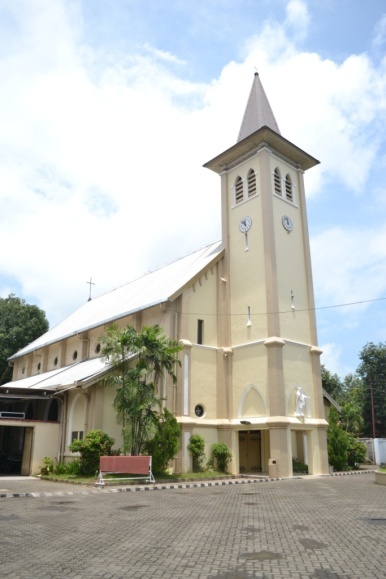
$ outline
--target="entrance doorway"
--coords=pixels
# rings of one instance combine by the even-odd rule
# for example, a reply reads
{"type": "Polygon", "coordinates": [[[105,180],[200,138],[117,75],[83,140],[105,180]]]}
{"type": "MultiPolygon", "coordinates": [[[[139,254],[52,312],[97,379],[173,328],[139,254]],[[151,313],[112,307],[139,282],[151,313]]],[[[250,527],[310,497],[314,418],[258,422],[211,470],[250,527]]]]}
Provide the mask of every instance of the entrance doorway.
{"type": "Polygon", "coordinates": [[[24,427],[5,426],[0,426],[0,476],[9,474],[20,475],[22,470],[23,454],[26,430],[31,430],[24,427]]]}
{"type": "Polygon", "coordinates": [[[262,472],[261,449],[261,431],[257,430],[253,431],[239,431],[239,473],[251,473],[262,472]]]}

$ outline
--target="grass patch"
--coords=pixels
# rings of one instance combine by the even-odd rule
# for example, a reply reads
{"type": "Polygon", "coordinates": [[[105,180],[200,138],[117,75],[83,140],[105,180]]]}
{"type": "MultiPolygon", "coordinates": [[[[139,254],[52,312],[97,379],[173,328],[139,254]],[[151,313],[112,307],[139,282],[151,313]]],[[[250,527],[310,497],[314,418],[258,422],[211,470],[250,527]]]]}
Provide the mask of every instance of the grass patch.
{"type": "MultiPolygon", "coordinates": [[[[174,482],[190,480],[203,480],[221,478],[230,478],[232,475],[214,471],[209,471],[207,472],[195,472],[180,474],[172,474],[154,475],[156,482],[160,482],[165,481],[174,482]]],[[[77,475],[60,474],[60,475],[52,474],[54,475],[43,475],[39,478],[53,482],[70,482],[75,484],[94,485],[97,480],[97,477],[89,477],[77,475]]],[[[120,475],[107,475],[103,477],[106,482],[110,478],[118,477],[120,475]]],[[[128,483],[136,484],[134,480],[128,481],[122,480],[126,484],[130,484],[128,483]]],[[[113,481],[118,485],[120,481],[113,481]]],[[[138,481],[143,484],[142,480],[138,481]]],[[[123,478],[126,475],[122,475],[123,478]]]]}
{"type": "Polygon", "coordinates": [[[70,482],[78,484],[94,484],[96,480],[96,477],[85,476],[65,474],[54,474],[50,475],[42,475],[38,478],[54,482],[70,482]]]}

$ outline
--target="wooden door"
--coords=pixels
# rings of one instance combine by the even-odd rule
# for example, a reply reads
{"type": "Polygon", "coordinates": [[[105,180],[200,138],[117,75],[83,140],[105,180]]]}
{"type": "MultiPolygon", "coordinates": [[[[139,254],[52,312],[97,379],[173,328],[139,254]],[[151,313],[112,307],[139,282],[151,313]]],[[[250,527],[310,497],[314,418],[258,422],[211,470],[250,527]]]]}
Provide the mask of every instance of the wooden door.
{"type": "Polygon", "coordinates": [[[258,473],[262,472],[261,457],[261,431],[255,430],[257,431],[239,431],[239,472],[243,474],[252,473],[258,473]]]}

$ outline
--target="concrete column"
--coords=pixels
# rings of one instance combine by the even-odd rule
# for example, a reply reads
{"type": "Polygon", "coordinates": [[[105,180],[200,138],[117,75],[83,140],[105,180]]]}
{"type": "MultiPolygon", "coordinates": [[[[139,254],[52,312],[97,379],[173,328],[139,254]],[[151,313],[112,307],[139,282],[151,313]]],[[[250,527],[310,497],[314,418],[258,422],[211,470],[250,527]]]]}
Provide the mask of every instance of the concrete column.
{"type": "Polygon", "coordinates": [[[269,476],[273,478],[280,477],[288,478],[292,476],[292,460],[291,437],[291,432],[289,426],[289,420],[287,427],[285,419],[282,423],[270,424],[270,456],[268,462],[268,470],[269,476]]]}
{"type": "Polygon", "coordinates": [[[320,475],[329,473],[329,469],[327,445],[326,426],[321,425],[309,432],[308,437],[309,461],[308,465],[309,469],[309,474],[320,475]]]}
{"type": "Polygon", "coordinates": [[[267,366],[268,370],[267,374],[268,380],[268,384],[269,416],[286,416],[285,390],[283,366],[283,356],[282,349],[286,343],[281,338],[273,337],[265,340],[264,344],[267,349],[267,366]]]}

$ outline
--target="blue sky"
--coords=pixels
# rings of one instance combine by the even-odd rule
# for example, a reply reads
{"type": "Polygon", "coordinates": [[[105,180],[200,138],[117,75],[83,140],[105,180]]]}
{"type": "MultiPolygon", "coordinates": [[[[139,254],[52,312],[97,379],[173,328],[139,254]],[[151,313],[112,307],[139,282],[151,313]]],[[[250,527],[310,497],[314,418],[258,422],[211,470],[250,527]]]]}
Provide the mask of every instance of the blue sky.
{"type": "Polygon", "coordinates": [[[12,292],[45,310],[52,327],[88,299],[87,281],[92,275],[94,297],[220,238],[219,180],[201,165],[235,143],[255,69],[258,70],[283,136],[319,159],[322,164],[305,174],[319,338],[326,367],[342,376],[357,369],[359,351],[367,341],[386,341],[386,4],[381,0],[199,0],[108,0],[0,0],[0,246],[0,297],[12,292]]]}

